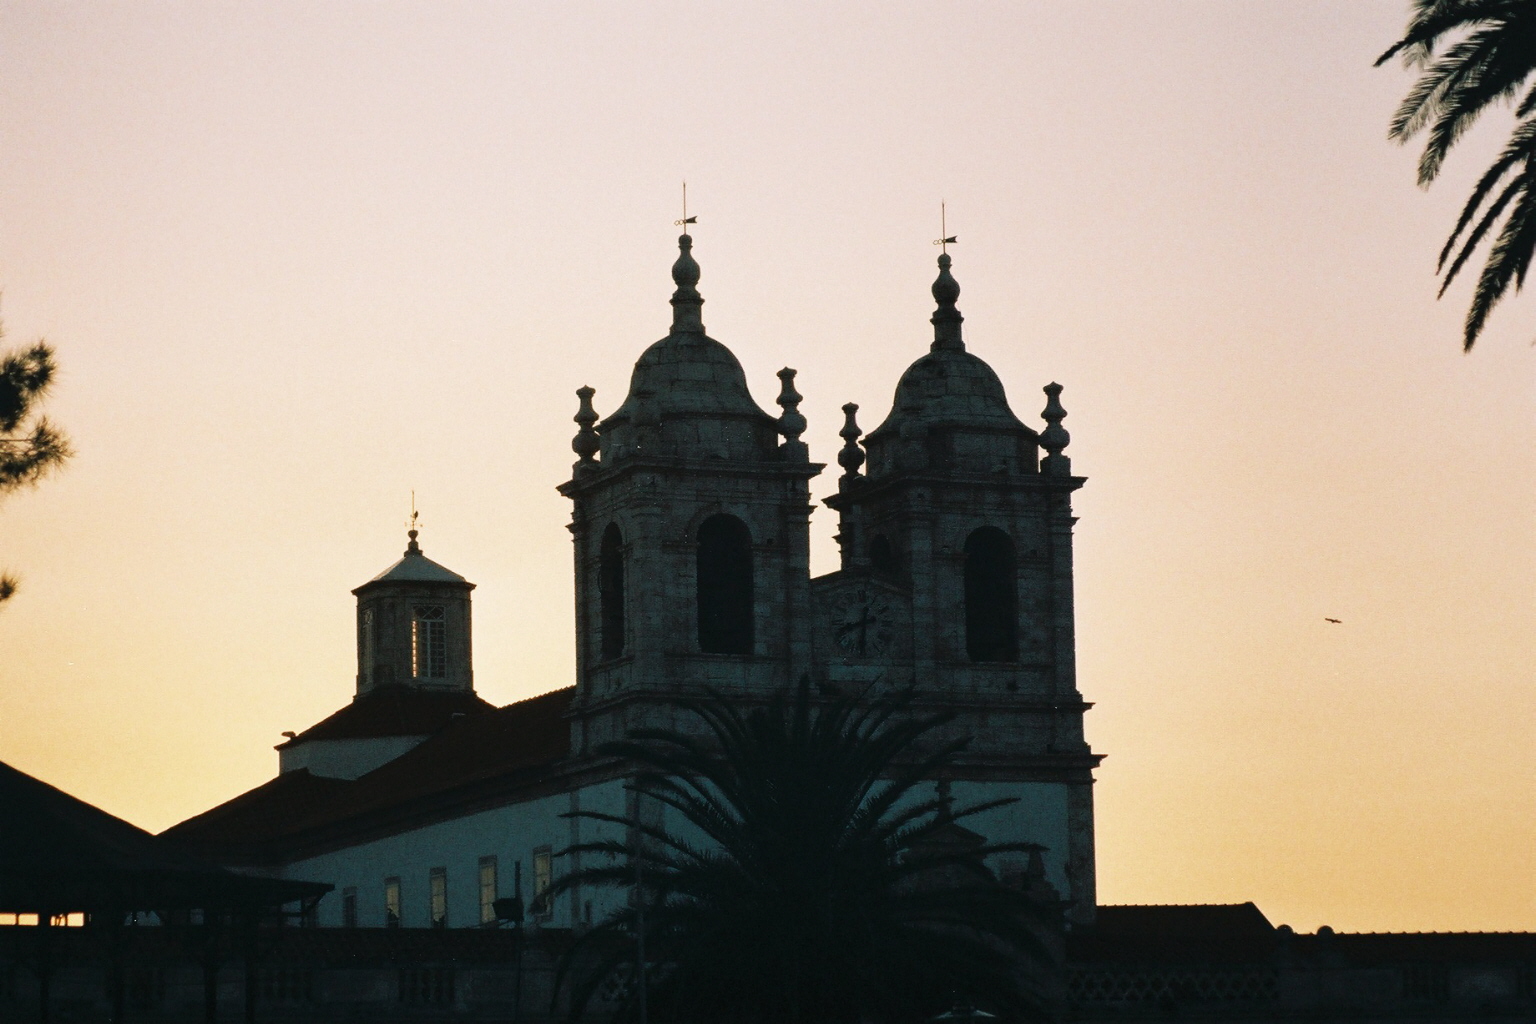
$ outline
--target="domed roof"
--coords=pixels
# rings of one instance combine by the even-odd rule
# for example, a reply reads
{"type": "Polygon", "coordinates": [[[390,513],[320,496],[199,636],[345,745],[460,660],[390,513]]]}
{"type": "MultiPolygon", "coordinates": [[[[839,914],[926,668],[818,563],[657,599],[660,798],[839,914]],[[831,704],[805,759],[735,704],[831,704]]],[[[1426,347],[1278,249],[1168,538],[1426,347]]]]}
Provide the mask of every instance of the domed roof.
{"type": "Polygon", "coordinates": [[[637,406],[650,397],[650,416],[659,417],[680,413],[767,416],[751,396],[740,362],[725,345],[701,333],[673,333],[649,346],[638,359],[633,370],[627,399],[609,419],[617,420],[622,416],[634,416],[637,406]]]}
{"type": "Polygon", "coordinates": [[[1010,410],[1000,378],[985,361],[963,350],[937,349],[918,359],[905,371],[896,388],[891,415],[871,435],[897,428],[903,418],[917,418],[927,423],[987,428],[1028,429],[1010,410]]]}
{"type": "Polygon", "coordinates": [[[898,430],[903,423],[916,421],[922,424],[1030,431],[1010,410],[1000,378],[986,362],[965,350],[960,327],[963,317],[955,306],[961,289],[950,272],[951,258],[945,253],[938,258],[940,272],[931,289],[938,306],[931,320],[936,334],[929,353],[916,360],[902,375],[895,392],[892,411],[883,423],[868,435],[867,442],[898,430]]]}
{"type": "Polygon", "coordinates": [[[612,460],[643,449],[653,454],[754,459],[772,451],[776,442],[774,420],[752,399],[741,364],[727,347],[705,334],[701,316],[702,299],[696,287],[701,271],[691,254],[692,240],[686,233],[679,238],[680,254],[671,271],[677,288],[671,300],[674,321],[669,335],[646,348],[635,364],[625,402],[598,425],[603,460],[612,460]]]}

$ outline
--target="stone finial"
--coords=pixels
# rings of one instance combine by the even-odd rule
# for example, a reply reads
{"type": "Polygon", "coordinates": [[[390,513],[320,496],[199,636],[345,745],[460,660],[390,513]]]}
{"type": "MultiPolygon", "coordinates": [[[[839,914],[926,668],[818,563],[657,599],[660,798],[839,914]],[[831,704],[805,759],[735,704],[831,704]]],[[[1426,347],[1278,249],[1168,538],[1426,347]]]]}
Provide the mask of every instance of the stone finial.
{"type": "Polygon", "coordinates": [[[938,257],[939,274],[932,286],[932,294],[937,304],[937,308],[930,321],[934,327],[934,340],[931,346],[932,351],[946,350],[964,351],[961,328],[964,319],[956,307],[961,288],[950,272],[952,258],[945,252],[938,257]]]}
{"type": "Polygon", "coordinates": [[[672,276],[677,288],[670,301],[674,311],[672,333],[704,333],[701,316],[703,300],[696,287],[700,277],[700,267],[691,255],[692,237],[685,233],[679,237],[680,254],[672,268],[672,276]]]}
{"type": "Polygon", "coordinates": [[[856,403],[847,403],[841,407],[845,415],[845,423],[839,434],[846,441],[837,458],[838,463],[845,471],[839,482],[839,489],[844,490],[860,478],[859,470],[866,458],[865,453],[857,441],[863,432],[856,423],[856,414],[859,407],[856,403]]]}
{"type": "Polygon", "coordinates": [[[1040,436],[1040,444],[1048,453],[1042,461],[1042,468],[1045,473],[1053,475],[1071,475],[1070,458],[1062,454],[1070,440],[1070,434],[1060,423],[1067,414],[1060,402],[1059,397],[1063,387],[1054,382],[1042,388],[1049,400],[1041,415],[1047,422],[1047,426],[1040,436]]]}
{"type": "Polygon", "coordinates": [[[579,425],[579,429],[572,442],[572,449],[580,457],[574,472],[580,473],[596,469],[598,465],[595,459],[602,445],[594,426],[598,418],[591,401],[596,390],[589,386],[584,386],[575,391],[580,403],[574,421],[579,425]]]}
{"type": "Polygon", "coordinates": [[[778,371],[777,375],[781,382],[781,391],[776,401],[783,411],[776,424],[777,429],[786,439],[781,448],[788,460],[799,462],[808,461],[808,446],[798,439],[807,427],[807,420],[797,409],[803,397],[795,390],[794,381],[797,371],[787,367],[778,371]]]}
{"type": "Polygon", "coordinates": [[[408,523],[408,544],[404,554],[407,556],[423,554],[417,539],[419,535],[419,513],[416,507],[414,490],[411,492],[411,511],[408,523]]]}

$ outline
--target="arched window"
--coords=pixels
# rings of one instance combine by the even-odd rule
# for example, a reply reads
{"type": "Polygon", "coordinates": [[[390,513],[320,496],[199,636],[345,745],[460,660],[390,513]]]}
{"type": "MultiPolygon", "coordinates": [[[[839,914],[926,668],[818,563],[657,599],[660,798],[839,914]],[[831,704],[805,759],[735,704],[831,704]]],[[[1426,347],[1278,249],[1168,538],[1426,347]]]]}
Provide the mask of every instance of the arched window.
{"type": "Polygon", "coordinates": [[[616,524],[610,524],[604,532],[599,555],[599,584],[601,660],[608,660],[622,656],[625,644],[625,567],[622,535],[616,524]]]}
{"type": "Polygon", "coordinates": [[[868,554],[871,569],[876,573],[888,576],[896,575],[897,569],[895,553],[890,541],[884,534],[877,534],[870,543],[868,554]]]}
{"type": "Polygon", "coordinates": [[[697,553],[697,592],[698,636],[700,648],[705,653],[748,655],[752,654],[754,605],[751,533],[741,520],[724,514],[710,517],[699,527],[697,553]]]}
{"type": "Polygon", "coordinates": [[[1017,604],[1016,559],[1013,545],[1006,533],[991,527],[984,527],[975,531],[967,538],[964,548],[964,574],[967,654],[973,662],[1009,662],[1017,660],[1017,604]]]}

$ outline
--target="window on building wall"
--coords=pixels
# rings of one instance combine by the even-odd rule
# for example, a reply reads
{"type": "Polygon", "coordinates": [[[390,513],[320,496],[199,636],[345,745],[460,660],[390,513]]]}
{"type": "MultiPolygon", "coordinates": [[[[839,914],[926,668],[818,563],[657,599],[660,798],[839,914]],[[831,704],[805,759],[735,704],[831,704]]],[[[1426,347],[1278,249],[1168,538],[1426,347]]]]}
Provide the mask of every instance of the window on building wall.
{"type": "Polygon", "coordinates": [[[374,609],[361,610],[358,633],[359,653],[359,673],[365,688],[373,684],[374,654],[374,609]]]}
{"type": "Polygon", "coordinates": [[[984,527],[975,531],[967,538],[964,548],[964,574],[966,641],[967,654],[974,662],[1011,662],[1017,660],[1017,576],[1014,546],[1008,536],[996,528],[984,527]]]}
{"type": "Polygon", "coordinates": [[[444,607],[439,605],[414,606],[412,628],[412,674],[418,678],[444,678],[446,674],[446,624],[444,607]]]}
{"type": "Polygon", "coordinates": [[[706,520],[699,529],[697,548],[697,606],[699,647],[705,653],[751,655],[753,647],[754,590],[750,531],[740,519],[726,515],[715,515],[706,520]]]}
{"type": "Polygon", "coordinates": [[[625,644],[625,571],[622,534],[616,524],[610,524],[606,529],[602,539],[599,558],[599,583],[601,646],[601,659],[607,660],[619,657],[623,653],[625,644]]]}
{"type": "Polygon", "coordinates": [[[534,850],[532,855],[533,873],[533,899],[530,909],[535,916],[548,917],[552,912],[551,902],[548,892],[553,880],[552,859],[552,850],[548,847],[542,847],[534,850]]]}
{"type": "Polygon", "coordinates": [[[871,569],[876,573],[888,576],[894,576],[897,572],[897,567],[894,549],[888,538],[883,534],[877,534],[870,542],[868,554],[871,569]]]}
{"type": "Polygon", "coordinates": [[[430,926],[436,928],[443,928],[447,926],[448,916],[448,901],[446,868],[438,867],[430,869],[429,880],[430,926]]]}
{"type": "Polygon", "coordinates": [[[356,887],[345,887],[342,893],[342,927],[347,928],[358,928],[358,916],[357,893],[356,887]]]}
{"type": "Polygon", "coordinates": [[[494,904],[497,897],[497,859],[493,856],[479,858],[479,904],[481,924],[491,924],[497,920],[494,904]]]}
{"type": "Polygon", "coordinates": [[[401,926],[401,880],[397,877],[385,878],[384,887],[384,906],[385,928],[397,928],[401,926]]]}

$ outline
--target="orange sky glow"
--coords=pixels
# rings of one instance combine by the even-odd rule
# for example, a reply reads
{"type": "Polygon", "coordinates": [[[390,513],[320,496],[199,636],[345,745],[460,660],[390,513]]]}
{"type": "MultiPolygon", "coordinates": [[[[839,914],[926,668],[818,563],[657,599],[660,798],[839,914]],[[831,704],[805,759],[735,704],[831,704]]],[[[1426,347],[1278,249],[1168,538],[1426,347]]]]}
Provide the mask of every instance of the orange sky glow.
{"type": "MultiPolygon", "coordinates": [[[[573,682],[569,506],[553,489],[569,475],[576,387],[593,385],[600,414],[615,409],[639,351],[666,332],[680,180],[688,179],[707,328],[740,357],[759,403],[771,408],[780,366],[796,367],[813,459],[833,462],[843,402],[860,402],[866,430],[883,419],[901,369],[926,350],[940,198],[946,201],[969,347],[996,368],[1021,419],[1037,423],[1046,382],[1062,382],[1074,469],[1090,479],[1075,499],[1079,676],[1093,747],[1106,755],[1096,791],[1100,897],[1104,903],[1257,902],[1274,923],[1353,930],[1536,929],[1536,347],[1532,301],[1507,300],[1470,357],[1458,346],[1469,281],[1436,303],[1433,260],[1469,187],[1509,126],[1500,110],[1465,141],[1433,190],[1414,187],[1415,152],[1386,142],[1387,120],[1411,76],[1370,64],[1404,25],[1407,0],[1324,3],[608,4],[530,3],[0,4],[0,285],[8,344],[53,341],[63,374],[48,408],[80,452],[66,471],[0,505],[0,566],[22,576],[23,590],[0,611],[0,759],[150,829],[162,829],[274,775],[280,731],[304,729],[349,700],[354,682],[353,589],[398,557],[414,488],[428,555],[474,580],[476,687],[501,704],[573,682]]],[[[814,572],[835,567],[834,514],[813,516],[814,572]]]]}

